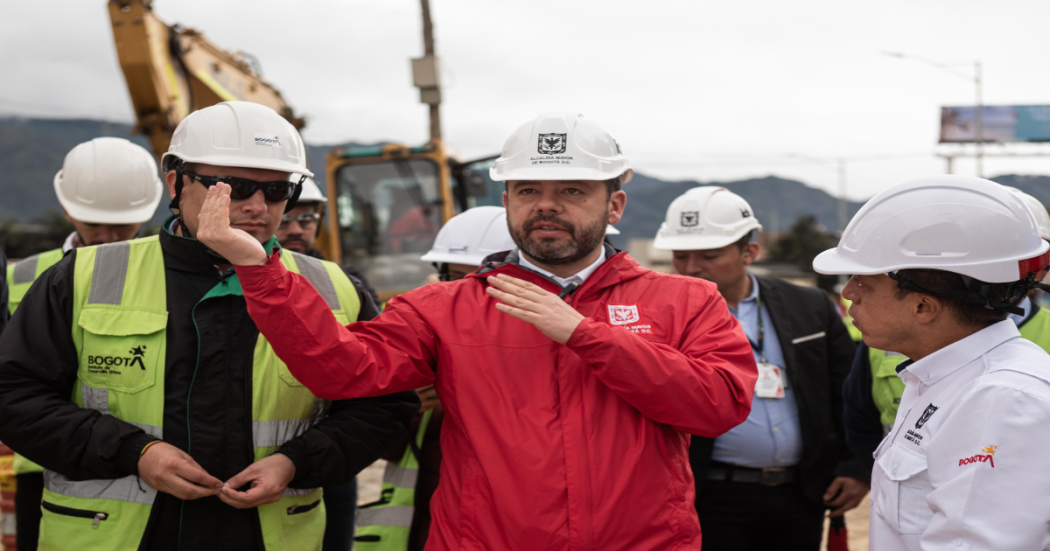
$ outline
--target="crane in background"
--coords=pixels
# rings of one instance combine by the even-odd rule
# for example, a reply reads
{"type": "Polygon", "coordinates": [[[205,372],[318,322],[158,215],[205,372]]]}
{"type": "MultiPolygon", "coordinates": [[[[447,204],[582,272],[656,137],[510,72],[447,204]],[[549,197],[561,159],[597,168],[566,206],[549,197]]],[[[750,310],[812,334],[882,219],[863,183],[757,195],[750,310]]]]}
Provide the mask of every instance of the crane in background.
{"type": "Polygon", "coordinates": [[[261,78],[257,61],[248,54],[227,52],[212,44],[197,30],[164,24],[154,13],[151,0],[109,0],[108,6],[119,63],[124,74],[133,105],[137,123],[136,132],[147,136],[158,159],[168,148],[171,136],[178,124],[191,112],[225,101],[250,101],[271,107],[287,119],[298,129],[306,124],[285,101],[279,91],[261,78]]]}
{"type": "MultiPolygon", "coordinates": [[[[430,248],[440,227],[458,212],[479,205],[501,206],[502,185],[488,179],[488,168],[497,155],[464,163],[455,157],[441,138],[441,110],[440,63],[435,53],[433,28],[428,0],[422,0],[424,57],[412,60],[413,82],[420,90],[420,100],[430,108],[429,142],[417,147],[393,144],[369,148],[332,148],[327,155],[325,170],[329,213],[315,246],[331,261],[355,266],[368,278],[383,300],[419,286],[432,270],[418,259],[430,248]]],[[[151,0],[109,0],[108,6],[119,62],[127,83],[137,120],[136,131],[147,136],[157,157],[167,151],[173,131],[190,112],[225,101],[250,101],[271,107],[300,130],[305,124],[276,88],[262,79],[257,61],[246,53],[230,53],[211,44],[199,31],[165,23],[154,14],[151,0]]]]}

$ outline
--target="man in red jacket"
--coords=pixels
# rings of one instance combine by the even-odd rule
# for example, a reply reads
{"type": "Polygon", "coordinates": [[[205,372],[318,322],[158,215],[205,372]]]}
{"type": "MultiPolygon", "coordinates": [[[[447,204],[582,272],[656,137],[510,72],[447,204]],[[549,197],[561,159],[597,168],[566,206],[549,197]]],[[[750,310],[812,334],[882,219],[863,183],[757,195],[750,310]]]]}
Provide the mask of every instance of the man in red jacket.
{"type": "Polygon", "coordinates": [[[210,190],[198,237],[236,266],[251,316],[299,381],[324,398],[371,396],[435,384],[447,413],[440,438],[444,454],[440,485],[434,497],[428,550],[699,550],[701,538],[688,459],[689,434],[714,438],[746,419],[758,371],[747,340],[713,283],[652,272],[602,242],[607,224],[619,222],[627,200],[620,188],[633,175],[612,136],[586,118],[559,113],[542,115],[518,129],[507,142],[490,175],[506,184],[507,223],[517,247],[461,281],[424,287],[391,300],[384,313],[371,322],[341,326],[312,287],[227,222],[228,190],[221,184],[210,190]]]}

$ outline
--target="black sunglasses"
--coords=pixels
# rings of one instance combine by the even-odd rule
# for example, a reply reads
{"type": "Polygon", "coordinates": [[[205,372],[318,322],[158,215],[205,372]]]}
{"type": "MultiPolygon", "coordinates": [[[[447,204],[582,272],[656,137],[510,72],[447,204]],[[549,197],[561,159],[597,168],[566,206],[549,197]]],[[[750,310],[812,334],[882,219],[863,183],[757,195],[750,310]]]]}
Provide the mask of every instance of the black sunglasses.
{"type": "MultiPolygon", "coordinates": [[[[227,184],[231,187],[231,198],[235,200],[245,200],[254,195],[257,191],[262,190],[264,197],[267,202],[275,203],[289,200],[293,196],[297,183],[289,181],[278,181],[262,182],[230,176],[205,176],[183,170],[183,174],[201,183],[206,187],[210,188],[220,182],[227,184]]],[[[304,175],[301,180],[305,179],[304,175]]]]}

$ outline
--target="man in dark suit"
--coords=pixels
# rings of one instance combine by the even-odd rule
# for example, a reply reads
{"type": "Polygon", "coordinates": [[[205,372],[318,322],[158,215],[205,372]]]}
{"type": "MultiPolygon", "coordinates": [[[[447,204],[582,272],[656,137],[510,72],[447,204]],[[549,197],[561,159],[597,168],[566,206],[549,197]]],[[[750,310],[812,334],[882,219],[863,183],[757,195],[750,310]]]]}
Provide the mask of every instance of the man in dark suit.
{"type": "Polygon", "coordinates": [[[821,540],[825,508],[835,517],[857,506],[869,490],[870,474],[849,453],[843,439],[841,386],[850,369],[855,347],[831,300],[822,291],[753,275],[748,269],[760,251],[756,236],[761,227],[747,201],[722,187],[708,186],[693,189],[676,199],[668,209],[667,218],[654,241],[655,248],[672,250],[675,270],[679,274],[713,281],[750,340],[760,371],[751,413],[744,423],[715,439],[693,437],[690,458],[696,482],[696,503],[706,551],[775,549],[817,551],[821,540]]]}

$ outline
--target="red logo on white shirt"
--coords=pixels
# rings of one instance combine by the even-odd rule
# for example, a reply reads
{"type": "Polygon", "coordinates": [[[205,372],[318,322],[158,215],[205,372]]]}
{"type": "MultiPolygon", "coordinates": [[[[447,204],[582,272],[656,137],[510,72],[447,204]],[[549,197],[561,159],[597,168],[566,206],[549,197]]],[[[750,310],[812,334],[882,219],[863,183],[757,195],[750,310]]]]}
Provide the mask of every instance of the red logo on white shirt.
{"type": "Polygon", "coordinates": [[[609,321],[612,325],[626,325],[632,323],[638,322],[640,318],[637,305],[608,305],[609,321]]]}
{"type": "Polygon", "coordinates": [[[982,463],[986,462],[990,464],[991,468],[994,468],[994,456],[998,446],[989,446],[981,449],[984,453],[965,458],[959,460],[959,466],[969,465],[975,463],[982,463]]]}

